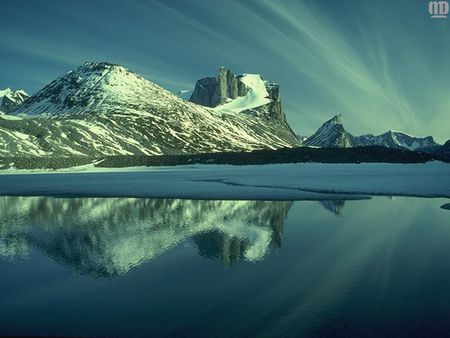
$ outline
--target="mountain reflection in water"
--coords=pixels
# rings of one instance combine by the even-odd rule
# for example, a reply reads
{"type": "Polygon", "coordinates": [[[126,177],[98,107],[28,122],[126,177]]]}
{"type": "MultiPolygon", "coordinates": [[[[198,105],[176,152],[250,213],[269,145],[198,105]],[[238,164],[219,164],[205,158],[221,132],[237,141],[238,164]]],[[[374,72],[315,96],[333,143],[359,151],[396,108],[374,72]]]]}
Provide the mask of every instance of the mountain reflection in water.
{"type": "Polygon", "coordinates": [[[155,258],[181,242],[191,238],[198,248],[200,255],[220,260],[224,266],[229,266],[239,260],[256,261],[263,259],[272,248],[280,247],[284,223],[293,202],[279,201],[220,201],[122,198],[63,198],[41,197],[0,197],[0,258],[11,259],[26,257],[31,248],[38,249],[59,262],[74,267],[78,272],[99,277],[106,277],[125,274],[132,268],[155,258]]]}
{"type": "Polygon", "coordinates": [[[96,198],[0,197],[0,334],[7,336],[93,336],[124,337],[140,336],[163,337],[198,336],[205,337],[368,337],[444,337],[449,331],[448,314],[450,310],[450,230],[447,211],[440,208],[448,200],[402,197],[377,197],[370,200],[300,201],[296,202],[161,200],[154,199],[96,198]]]}

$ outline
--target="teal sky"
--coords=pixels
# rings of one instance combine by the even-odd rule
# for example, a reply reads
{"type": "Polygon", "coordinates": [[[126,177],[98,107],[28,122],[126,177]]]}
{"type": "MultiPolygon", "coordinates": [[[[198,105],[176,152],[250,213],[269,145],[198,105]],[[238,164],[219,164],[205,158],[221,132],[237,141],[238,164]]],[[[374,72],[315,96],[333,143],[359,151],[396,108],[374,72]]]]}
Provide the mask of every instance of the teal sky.
{"type": "Polygon", "coordinates": [[[327,119],[342,112],[347,129],[354,134],[372,133],[379,134],[391,128],[419,136],[432,135],[441,143],[450,138],[450,19],[430,19],[427,0],[372,1],[364,0],[315,1],[287,0],[214,0],[121,1],[79,0],[75,1],[63,0],[0,0],[2,11],[0,23],[0,87],[23,88],[32,94],[61,74],[87,61],[108,61],[122,64],[172,91],[193,88],[196,79],[216,73],[221,64],[238,73],[261,73],[266,78],[280,83],[284,109],[293,128],[299,134],[310,135],[327,119]]]}

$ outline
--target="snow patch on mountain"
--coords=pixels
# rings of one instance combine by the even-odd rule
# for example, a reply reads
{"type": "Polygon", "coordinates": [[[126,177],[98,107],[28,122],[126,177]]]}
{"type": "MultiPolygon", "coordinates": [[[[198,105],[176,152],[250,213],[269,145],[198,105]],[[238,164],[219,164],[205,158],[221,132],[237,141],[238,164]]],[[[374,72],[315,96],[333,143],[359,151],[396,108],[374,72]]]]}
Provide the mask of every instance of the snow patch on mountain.
{"type": "Polygon", "coordinates": [[[269,95],[267,91],[265,82],[259,74],[244,74],[239,78],[246,86],[248,90],[247,94],[244,96],[231,99],[226,103],[213,108],[214,111],[224,113],[238,113],[245,110],[251,109],[270,103],[271,101],[268,97],[269,95]]]}

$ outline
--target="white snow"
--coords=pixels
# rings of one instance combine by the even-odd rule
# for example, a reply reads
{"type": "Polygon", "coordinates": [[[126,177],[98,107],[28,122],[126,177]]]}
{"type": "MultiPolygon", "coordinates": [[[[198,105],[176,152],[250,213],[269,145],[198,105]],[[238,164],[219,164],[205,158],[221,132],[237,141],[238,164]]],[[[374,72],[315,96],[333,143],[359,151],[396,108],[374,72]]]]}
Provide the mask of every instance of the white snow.
{"type": "Polygon", "coordinates": [[[414,150],[420,147],[421,147],[421,143],[420,145],[417,141],[415,141],[410,145],[405,144],[407,143],[401,143],[400,145],[410,150],[414,150]]]}
{"type": "Polygon", "coordinates": [[[398,134],[402,134],[408,136],[412,138],[421,138],[423,137],[418,137],[418,136],[406,133],[406,132],[394,130],[392,129],[388,131],[389,133],[398,134]]]}
{"type": "Polygon", "coordinates": [[[234,99],[227,103],[218,106],[212,109],[215,111],[222,113],[238,113],[245,110],[255,108],[266,104],[270,102],[270,100],[268,97],[268,93],[265,86],[265,82],[259,74],[243,74],[241,81],[248,87],[248,92],[245,96],[234,99]]]}
{"type": "Polygon", "coordinates": [[[21,118],[13,115],[10,115],[0,111],[0,117],[1,119],[10,120],[21,120],[21,118]]]}
{"type": "Polygon", "coordinates": [[[0,98],[4,97],[4,96],[12,94],[13,91],[9,88],[5,88],[7,89],[0,90],[0,98]]]}
{"type": "Polygon", "coordinates": [[[318,163],[298,164],[282,164],[249,166],[203,165],[168,167],[143,167],[118,169],[96,168],[92,166],[79,167],[71,173],[66,170],[56,175],[50,174],[31,175],[26,173],[17,176],[18,171],[8,170],[2,171],[0,175],[0,195],[62,195],[67,194],[83,196],[115,196],[167,198],[269,200],[327,199],[342,194],[366,195],[395,195],[437,197],[450,197],[450,165],[440,162],[421,164],[322,164],[318,163]]]}

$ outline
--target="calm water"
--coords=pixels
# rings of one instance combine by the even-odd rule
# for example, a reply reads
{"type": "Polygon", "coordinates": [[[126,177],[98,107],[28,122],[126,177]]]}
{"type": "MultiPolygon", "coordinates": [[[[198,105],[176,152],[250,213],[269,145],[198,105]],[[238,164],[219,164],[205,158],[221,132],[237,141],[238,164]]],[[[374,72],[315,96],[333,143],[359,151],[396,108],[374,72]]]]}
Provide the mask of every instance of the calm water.
{"type": "Polygon", "coordinates": [[[349,337],[358,336],[427,337],[447,335],[450,331],[450,211],[441,209],[444,199],[395,198],[379,197],[368,200],[283,202],[279,201],[210,201],[104,198],[0,197],[0,335],[134,336],[258,336],[349,337]]]}

